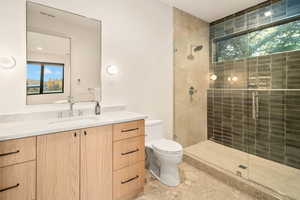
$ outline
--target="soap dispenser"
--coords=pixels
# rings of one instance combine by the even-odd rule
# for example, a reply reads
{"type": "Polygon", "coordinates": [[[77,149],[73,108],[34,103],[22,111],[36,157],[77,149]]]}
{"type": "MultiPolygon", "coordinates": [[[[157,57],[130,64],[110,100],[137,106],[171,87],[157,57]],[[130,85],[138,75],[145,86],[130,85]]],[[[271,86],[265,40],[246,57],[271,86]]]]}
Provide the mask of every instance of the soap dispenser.
{"type": "Polygon", "coordinates": [[[96,102],[95,111],[95,115],[100,115],[101,113],[101,107],[99,101],[96,102]]]}

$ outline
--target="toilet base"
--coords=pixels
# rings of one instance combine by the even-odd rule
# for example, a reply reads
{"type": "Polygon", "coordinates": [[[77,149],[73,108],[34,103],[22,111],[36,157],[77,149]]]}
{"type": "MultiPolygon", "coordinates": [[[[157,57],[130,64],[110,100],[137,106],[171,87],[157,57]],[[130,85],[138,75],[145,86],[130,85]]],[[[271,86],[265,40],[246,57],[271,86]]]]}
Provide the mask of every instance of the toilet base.
{"type": "Polygon", "coordinates": [[[182,160],[182,156],[177,156],[176,155],[177,159],[172,158],[170,161],[170,159],[166,159],[159,154],[154,152],[152,149],[148,148],[146,150],[147,155],[148,166],[150,174],[162,183],[168,186],[172,187],[176,186],[180,184],[180,179],[178,165],[181,161],[182,160]]]}
{"type": "Polygon", "coordinates": [[[159,174],[158,174],[156,170],[156,172],[150,169],[150,171],[151,175],[152,175],[162,183],[170,187],[174,187],[180,184],[180,181],[179,170],[176,164],[176,166],[165,165],[160,167],[159,174]]]}

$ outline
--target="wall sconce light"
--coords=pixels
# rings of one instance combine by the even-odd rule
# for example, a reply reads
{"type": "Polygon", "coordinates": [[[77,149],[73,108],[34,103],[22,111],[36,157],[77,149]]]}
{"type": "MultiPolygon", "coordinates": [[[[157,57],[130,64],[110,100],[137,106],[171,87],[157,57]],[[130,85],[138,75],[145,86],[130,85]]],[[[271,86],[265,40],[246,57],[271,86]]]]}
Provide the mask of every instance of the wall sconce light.
{"type": "Polygon", "coordinates": [[[106,69],[107,73],[112,76],[118,74],[119,70],[117,66],[113,65],[108,65],[106,69]]]}
{"type": "Polygon", "coordinates": [[[16,66],[16,62],[15,58],[11,56],[12,57],[0,57],[0,68],[5,69],[12,69],[16,66]]]}
{"type": "Polygon", "coordinates": [[[210,80],[214,80],[213,81],[217,80],[218,76],[217,78],[217,75],[214,74],[210,76],[210,80]]]}

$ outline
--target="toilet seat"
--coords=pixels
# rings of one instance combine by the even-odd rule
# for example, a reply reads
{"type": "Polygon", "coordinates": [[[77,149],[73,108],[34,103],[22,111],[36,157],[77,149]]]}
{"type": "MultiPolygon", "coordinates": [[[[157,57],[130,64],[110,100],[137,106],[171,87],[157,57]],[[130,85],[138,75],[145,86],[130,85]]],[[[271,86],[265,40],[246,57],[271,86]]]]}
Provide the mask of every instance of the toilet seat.
{"type": "Polygon", "coordinates": [[[159,139],[161,140],[154,141],[152,144],[152,148],[156,151],[163,154],[174,155],[182,154],[183,150],[182,146],[178,143],[171,140],[163,139],[159,139]]]}

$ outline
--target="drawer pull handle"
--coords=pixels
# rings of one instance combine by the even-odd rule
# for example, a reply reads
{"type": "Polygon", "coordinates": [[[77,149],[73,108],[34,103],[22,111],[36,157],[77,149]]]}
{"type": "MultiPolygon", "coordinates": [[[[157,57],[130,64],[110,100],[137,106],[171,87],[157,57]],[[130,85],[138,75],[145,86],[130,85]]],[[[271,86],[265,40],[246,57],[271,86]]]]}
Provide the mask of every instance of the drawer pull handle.
{"type": "Polygon", "coordinates": [[[19,187],[20,184],[19,183],[13,186],[2,189],[0,189],[0,192],[5,192],[5,191],[13,189],[19,187]]]}
{"type": "Polygon", "coordinates": [[[133,129],[121,130],[122,134],[123,133],[134,131],[139,130],[139,128],[135,128],[133,129]]]}
{"type": "Polygon", "coordinates": [[[124,153],[121,153],[122,156],[134,153],[139,151],[139,149],[138,149],[124,153]]]}
{"type": "Polygon", "coordinates": [[[8,156],[11,155],[16,154],[20,152],[18,149],[17,151],[13,152],[6,153],[2,154],[0,154],[0,157],[8,156]]]}
{"type": "Polygon", "coordinates": [[[130,182],[139,178],[138,174],[137,176],[136,176],[133,178],[129,179],[125,181],[122,181],[121,184],[125,184],[130,182]]]}

